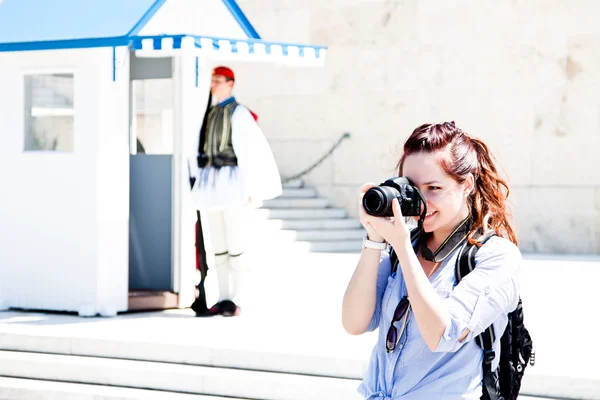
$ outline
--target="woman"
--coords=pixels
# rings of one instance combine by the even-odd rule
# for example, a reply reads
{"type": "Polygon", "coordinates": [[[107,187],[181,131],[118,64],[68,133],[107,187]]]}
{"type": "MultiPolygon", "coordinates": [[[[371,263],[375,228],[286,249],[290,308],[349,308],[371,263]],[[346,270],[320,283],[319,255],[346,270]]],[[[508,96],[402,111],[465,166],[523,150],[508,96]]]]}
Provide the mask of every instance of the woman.
{"type": "MultiPolygon", "coordinates": [[[[453,122],[420,126],[409,137],[398,165],[399,176],[405,176],[420,190],[426,200],[427,214],[423,225],[424,233],[423,240],[429,251],[414,250],[410,238],[410,232],[396,199],[393,205],[394,218],[375,217],[367,214],[362,206],[362,196],[373,184],[366,184],[361,189],[360,219],[370,241],[390,244],[398,256],[399,266],[393,274],[388,250],[380,251],[368,241],[348,287],[343,300],[342,321],[347,332],[356,335],[379,328],[378,341],[372,353],[368,370],[358,392],[366,399],[479,399],[482,394],[482,350],[473,339],[493,323],[496,332],[503,332],[507,323],[507,315],[517,307],[519,295],[518,271],[521,259],[515,234],[509,221],[507,204],[508,186],[498,173],[485,143],[458,129],[453,122]],[[485,242],[476,253],[476,268],[456,285],[455,274],[456,256],[465,240],[474,241],[473,234],[492,231],[497,234],[485,242]]],[[[496,354],[500,354],[499,344],[500,334],[493,345],[496,354]]],[[[491,369],[498,367],[497,355],[491,369]]]]}

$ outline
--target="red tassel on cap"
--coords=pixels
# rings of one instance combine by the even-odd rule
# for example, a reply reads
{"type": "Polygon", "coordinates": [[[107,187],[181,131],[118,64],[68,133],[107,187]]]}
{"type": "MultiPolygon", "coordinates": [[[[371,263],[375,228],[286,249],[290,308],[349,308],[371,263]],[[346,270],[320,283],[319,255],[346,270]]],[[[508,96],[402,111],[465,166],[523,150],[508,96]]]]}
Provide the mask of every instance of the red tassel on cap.
{"type": "Polygon", "coordinates": [[[249,111],[256,122],[257,120],[258,122],[258,115],[251,110],[249,110],[249,111]]]}

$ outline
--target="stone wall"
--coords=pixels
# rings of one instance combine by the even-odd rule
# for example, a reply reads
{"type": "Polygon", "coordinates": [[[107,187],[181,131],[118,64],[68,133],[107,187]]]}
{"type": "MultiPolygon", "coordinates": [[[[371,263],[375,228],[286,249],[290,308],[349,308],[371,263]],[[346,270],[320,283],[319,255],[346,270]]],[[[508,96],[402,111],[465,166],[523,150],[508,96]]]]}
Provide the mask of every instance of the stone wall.
{"type": "Polygon", "coordinates": [[[423,0],[239,0],[239,3],[264,39],[328,45],[326,68],[296,69],[258,64],[234,65],[238,75],[236,96],[259,114],[261,123],[274,151],[284,177],[295,174],[320,157],[346,131],[353,135],[328,160],[305,179],[356,215],[358,186],[367,181],[380,181],[392,175],[402,141],[421,123],[453,120],[464,130],[485,140],[499,159],[511,182],[515,219],[523,252],[600,254],[600,168],[596,160],[600,151],[600,27],[596,17],[600,12],[600,3],[590,0],[570,1],[548,0],[499,2],[423,0]]]}

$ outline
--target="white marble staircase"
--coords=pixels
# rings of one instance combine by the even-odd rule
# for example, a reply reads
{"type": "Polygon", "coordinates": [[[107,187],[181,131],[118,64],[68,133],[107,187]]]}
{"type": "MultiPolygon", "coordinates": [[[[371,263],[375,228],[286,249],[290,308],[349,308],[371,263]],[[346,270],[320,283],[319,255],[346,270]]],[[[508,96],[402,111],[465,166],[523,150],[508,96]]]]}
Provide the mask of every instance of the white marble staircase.
{"type": "Polygon", "coordinates": [[[246,400],[241,398],[211,396],[135,388],[66,382],[18,378],[0,377],[0,400],[32,400],[36,399],[53,400],[246,400]]]}
{"type": "Polygon", "coordinates": [[[265,201],[263,207],[256,212],[261,220],[266,220],[265,225],[270,233],[275,234],[280,243],[287,243],[304,250],[314,252],[359,252],[361,248],[361,242],[364,235],[364,230],[358,220],[350,217],[345,209],[334,206],[332,201],[319,195],[315,189],[306,185],[301,179],[284,185],[284,190],[281,196],[273,200],[265,201]]]}
{"type": "Polygon", "coordinates": [[[282,400],[359,399],[356,390],[359,380],[268,371],[257,371],[249,369],[191,365],[180,362],[176,363],[88,356],[12,351],[0,351],[0,399],[31,399],[36,398],[108,400],[192,399],[205,400],[230,399],[282,400]]]}

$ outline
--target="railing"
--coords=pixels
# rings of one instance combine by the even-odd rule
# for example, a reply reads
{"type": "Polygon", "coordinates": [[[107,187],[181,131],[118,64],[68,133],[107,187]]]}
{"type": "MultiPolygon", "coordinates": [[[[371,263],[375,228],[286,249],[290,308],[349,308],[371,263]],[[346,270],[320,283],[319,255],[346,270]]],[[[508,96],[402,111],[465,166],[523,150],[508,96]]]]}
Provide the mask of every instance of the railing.
{"type": "Polygon", "coordinates": [[[334,144],[331,149],[309,167],[297,174],[287,178],[282,179],[282,183],[286,183],[300,178],[309,173],[327,159],[341,144],[345,139],[349,139],[351,137],[350,133],[344,133],[334,144]]]}

